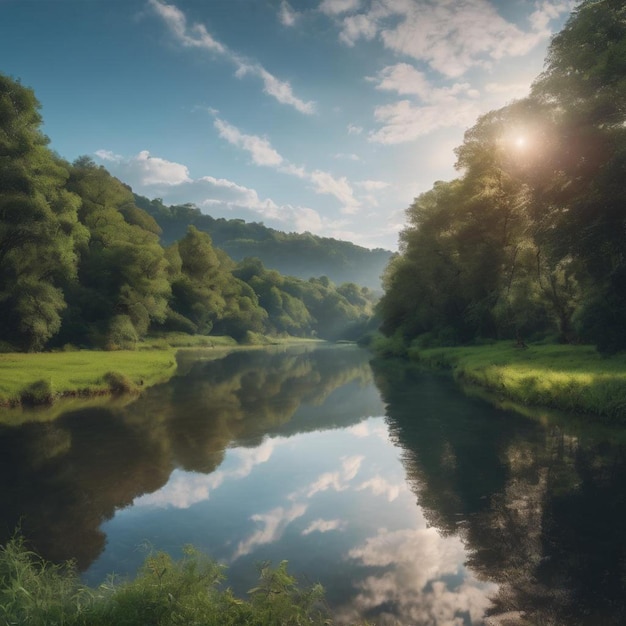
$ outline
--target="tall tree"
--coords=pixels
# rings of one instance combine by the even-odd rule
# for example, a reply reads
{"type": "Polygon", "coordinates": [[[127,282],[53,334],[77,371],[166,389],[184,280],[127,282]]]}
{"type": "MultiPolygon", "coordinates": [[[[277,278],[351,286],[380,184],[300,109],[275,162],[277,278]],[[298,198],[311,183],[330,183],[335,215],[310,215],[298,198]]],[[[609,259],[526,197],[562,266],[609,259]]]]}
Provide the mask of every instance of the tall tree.
{"type": "Polygon", "coordinates": [[[41,119],[38,111],[39,105],[32,91],[9,77],[0,74],[0,340],[21,349],[38,351],[57,333],[61,325],[61,313],[66,305],[60,285],[75,275],[77,259],[75,245],[88,239],[87,230],[77,222],[78,197],[64,188],[69,174],[67,166],[47,148],[48,139],[40,131],[41,119]]]}
{"type": "Polygon", "coordinates": [[[111,347],[129,347],[139,338],[145,335],[151,323],[164,320],[170,292],[170,286],[167,271],[168,264],[151,219],[135,206],[131,190],[109,174],[103,167],[97,167],[89,158],[80,158],[74,164],[67,186],[82,198],[78,216],[90,233],[89,245],[82,247],[79,270],[79,285],[75,290],[72,302],[76,315],[86,323],[87,341],[111,347]]]}

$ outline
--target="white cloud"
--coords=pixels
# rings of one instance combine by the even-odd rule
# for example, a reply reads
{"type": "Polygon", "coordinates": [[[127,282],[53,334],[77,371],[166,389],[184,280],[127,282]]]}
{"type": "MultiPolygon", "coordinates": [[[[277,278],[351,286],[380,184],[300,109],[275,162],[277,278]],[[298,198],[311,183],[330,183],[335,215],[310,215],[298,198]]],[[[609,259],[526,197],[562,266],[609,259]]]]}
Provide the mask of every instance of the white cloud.
{"type": "Polygon", "coordinates": [[[342,466],[341,470],[333,472],[327,472],[319,476],[309,487],[305,488],[307,499],[318,493],[332,488],[336,491],[344,491],[348,488],[348,484],[357,475],[364,457],[362,456],[342,457],[342,466]]]}
{"type": "Polygon", "coordinates": [[[241,556],[251,553],[257,546],[277,541],[282,535],[289,524],[296,519],[303,516],[307,510],[307,506],[303,504],[296,504],[289,508],[278,507],[264,514],[256,514],[249,518],[260,524],[261,528],[253,533],[250,537],[240,542],[233,557],[233,560],[241,556]]]}
{"type": "Polygon", "coordinates": [[[275,447],[285,440],[278,438],[264,441],[261,445],[255,448],[239,448],[231,452],[237,461],[234,468],[228,471],[220,470],[208,475],[174,470],[165,486],[156,492],[141,496],[133,501],[133,506],[156,507],[171,507],[185,509],[192,505],[209,499],[210,493],[219,487],[228,479],[241,479],[249,476],[255,466],[266,462],[270,459],[275,447]]]}
{"type": "Polygon", "coordinates": [[[351,434],[359,438],[373,437],[377,437],[386,442],[389,442],[388,429],[382,424],[377,424],[373,425],[370,423],[364,421],[347,429],[351,434]]]}
{"type": "MultiPolygon", "coordinates": [[[[226,179],[208,176],[192,179],[186,166],[149,155],[148,151],[142,151],[136,157],[126,158],[106,150],[98,150],[94,155],[106,162],[109,171],[128,184],[138,193],[152,197],[161,197],[166,203],[177,204],[192,202],[213,215],[243,217],[248,213],[252,214],[249,218],[255,219],[262,218],[272,220],[285,230],[298,232],[307,231],[321,233],[334,227],[334,222],[322,218],[318,212],[308,207],[278,204],[270,198],[261,198],[255,190],[226,179]]],[[[246,139],[255,150],[254,154],[258,160],[272,159],[271,146],[264,150],[264,145],[246,139]]],[[[252,147],[248,148],[252,155],[252,147]]]]}
{"type": "Polygon", "coordinates": [[[313,102],[303,100],[295,96],[289,82],[280,80],[268,71],[260,64],[248,61],[212,37],[207,31],[204,25],[197,23],[189,25],[183,12],[175,6],[167,4],[158,0],[148,0],[148,4],[165,23],[176,40],[185,47],[205,49],[225,58],[237,66],[236,77],[251,75],[260,78],[264,86],[263,91],[281,103],[289,105],[303,113],[310,114],[314,112],[315,107],[313,102]]]}
{"type": "Polygon", "coordinates": [[[242,133],[239,129],[223,120],[215,118],[215,126],[221,137],[225,139],[232,144],[248,151],[251,155],[255,164],[272,167],[283,173],[312,182],[316,193],[334,196],[342,205],[342,212],[346,214],[356,213],[360,205],[354,194],[353,190],[346,177],[337,178],[328,172],[320,170],[309,172],[302,166],[296,166],[288,162],[274,149],[266,138],[242,133]]]}
{"type": "Polygon", "coordinates": [[[187,26],[186,18],[183,12],[175,6],[167,4],[158,0],[148,0],[148,3],[152,8],[165,22],[174,36],[178,39],[181,44],[187,47],[195,47],[204,48],[223,55],[229,54],[227,48],[210,36],[203,25],[199,24],[195,24],[190,27],[187,26]]]}
{"type": "Polygon", "coordinates": [[[347,621],[354,619],[360,614],[375,613],[382,623],[396,623],[455,626],[464,622],[460,615],[469,614],[471,623],[480,623],[490,603],[490,596],[497,588],[494,584],[480,582],[464,569],[465,549],[459,537],[442,537],[435,528],[418,528],[393,531],[383,530],[349,552],[349,556],[367,567],[373,567],[384,570],[355,584],[359,591],[351,606],[337,612],[339,617],[347,621]],[[461,576],[461,582],[455,584],[452,580],[461,576]]]}
{"type": "Polygon", "coordinates": [[[397,144],[411,141],[439,129],[453,127],[465,128],[471,126],[482,110],[474,100],[462,100],[417,107],[408,100],[403,100],[392,104],[377,107],[374,112],[375,118],[383,125],[379,129],[370,133],[369,137],[370,141],[386,144],[397,144]]]}
{"type": "Polygon", "coordinates": [[[386,47],[399,55],[404,55],[425,63],[443,75],[450,77],[460,76],[473,66],[490,67],[493,61],[509,56],[523,56],[551,35],[549,23],[570,10],[571,2],[562,0],[544,0],[530,18],[530,30],[526,31],[508,21],[498,13],[494,5],[486,0],[387,0],[371,4],[370,10],[343,18],[340,39],[348,45],[354,45],[360,38],[371,39],[378,36],[386,47]]]}
{"type": "Polygon", "coordinates": [[[263,91],[280,102],[292,106],[301,113],[312,114],[315,110],[315,104],[311,101],[306,102],[296,97],[289,82],[278,79],[259,64],[251,64],[244,61],[238,57],[233,57],[238,66],[236,73],[236,77],[242,77],[248,74],[254,75],[262,80],[264,87],[263,91]]]}
{"type": "Polygon", "coordinates": [[[319,6],[320,11],[329,15],[338,15],[347,12],[353,11],[359,8],[360,4],[360,0],[322,0],[319,6]]]}
{"type": "Polygon", "coordinates": [[[412,66],[406,63],[400,63],[395,65],[383,68],[376,77],[369,78],[370,81],[377,83],[376,88],[380,90],[394,91],[401,95],[415,95],[425,103],[440,103],[448,101],[454,102],[460,95],[472,98],[476,98],[480,95],[478,91],[472,88],[469,83],[456,83],[447,87],[435,87],[429,82],[424,73],[417,70],[412,66]]]}
{"type": "Polygon", "coordinates": [[[285,26],[290,27],[294,26],[299,16],[299,15],[291,6],[286,0],[282,0],[279,11],[278,16],[281,23],[285,26]]]}
{"type": "Polygon", "coordinates": [[[337,153],[333,155],[334,160],[335,159],[342,159],[354,161],[359,161],[361,160],[359,156],[353,153],[337,153]]]}
{"type": "Polygon", "coordinates": [[[144,495],[134,500],[133,506],[144,507],[155,507],[159,508],[172,507],[182,509],[186,509],[195,504],[209,499],[211,491],[215,490],[223,483],[226,476],[223,472],[215,472],[208,475],[182,472],[176,469],[172,474],[167,484],[159,490],[153,493],[144,495]]]}
{"type": "Polygon", "coordinates": [[[343,28],[340,34],[340,40],[345,44],[351,47],[355,45],[356,41],[361,38],[368,40],[373,40],[378,31],[378,27],[376,21],[369,16],[361,14],[346,17],[343,22],[343,28]]]}
{"type": "Polygon", "coordinates": [[[114,153],[109,150],[100,149],[102,150],[97,150],[94,154],[104,161],[114,162],[118,162],[124,159],[122,156],[114,153]]]}
{"type": "Polygon", "coordinates": [[[387,182],[376,180],[365,180],[363,181],[359,181],[355,183],[356,186],[364,188],[367,191],[379,191],[387,188],[391,185],[387,182]]]}
{"type": "Polygon", "coordinates": [[[399,497],[400,491],[405,489],[404,485],[393,485],[383,478],[377,475],[361,484],[357,488],[358,491],[367,490],[371,490],[374,495],[384,495],[390,503],[399,497]]]}
{"type": "Polygon", "coordinates": [[[187,166],[150,155],[149,151],[143,150],[135,156],[127,159],[108,150],[97,150],[95,155],[108,163],[109,168],[115,176],[122,171],[124,179],[132,186],[145,186],[158,185],[173,186],[192,181],[191,180],[187,166]]]}
{"type": "Polygon", "coordinates": [[[316,170],[310,173],[309,178],[314,184],[314,191],[319,194],[326,194],[331,195],[338,199],[343,205],[342,212],[346,214],[352,214],[356,213],[359,207],[359,203],[353,195],[353,191],[346,177],[336,178],[329,173],[320,170],[316,170]]]}
{"type": "Polygon", "coordinates": [[[359,135],[363,132],[363,128],[359,126],[352,124],[348,124],[347,129],[349,134],[359,135]]]}
{"type": "Polygon", "coordinates": [[[214,119],[214,126],[218,131],[220,136],[228,142],[249,152],[255,164],[263,166],[279,166],[283,161],[282,156],[272,147],[267,139],[254,135],[248,135],[240,132],[237,128],[218,118],[214,119]]]}
{"type": "Polygon", "coordinates": [[[318,532],[323,533],[344,528],[346,524],[340,520],[329,520],[317,519],[312,522],[306,529],[302,531],[302,535],[307,535],[317,531],[318,532]]]}
{"type": "Polygon", "coordinates": [[[481,105],[477,99],[481,94],[468,83],[454,83],[448,86],[436,87],[431,84],[424,73],[405,62],[383,68],[376,76],[367,79],[375,83],[378,90],[393,91],[401,95],[414,95],[419,103],[407,99],[377,107],[374,113],[377,120],[382,123],[382,127],[370,133],[370,140],[381,143],[403,143],[446,127],[459,127],[464,128],[472,124],[481,111],[481,105]]]}
{"type": "Polygon", "coordinates": [[[531,83],[533,79],[529,78],[527,82],[516,81],[515,83],[499,83],[491,82],[486,84],[484,88],[485,92],[489,94],[493,94],[505,96],[506,100],[510,101],[526,97],[529,93],[531,83]]]}

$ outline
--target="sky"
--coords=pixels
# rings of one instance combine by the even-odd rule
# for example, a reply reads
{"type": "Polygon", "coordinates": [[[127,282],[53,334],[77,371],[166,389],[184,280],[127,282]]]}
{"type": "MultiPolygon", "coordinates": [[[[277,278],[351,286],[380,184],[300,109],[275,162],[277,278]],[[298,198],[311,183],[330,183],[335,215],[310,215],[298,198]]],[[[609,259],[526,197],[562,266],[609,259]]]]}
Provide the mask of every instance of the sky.
{"type": "Polygon", "coordinates": [[[542,69],[550,37],[561,29],[575,3],[571,0],[0,0],[0,72],[16,78],[36,92],[51,148],[69,161],[86,154],[143,196],[162,198],[166,204],[193,203],[212,217],[241,218],[288,232],[305,232],[352,241],[362,246],[394,249],[410,203],[437,181],[456,177],[454,149],[479,116],[525,95],[542,69]]]}

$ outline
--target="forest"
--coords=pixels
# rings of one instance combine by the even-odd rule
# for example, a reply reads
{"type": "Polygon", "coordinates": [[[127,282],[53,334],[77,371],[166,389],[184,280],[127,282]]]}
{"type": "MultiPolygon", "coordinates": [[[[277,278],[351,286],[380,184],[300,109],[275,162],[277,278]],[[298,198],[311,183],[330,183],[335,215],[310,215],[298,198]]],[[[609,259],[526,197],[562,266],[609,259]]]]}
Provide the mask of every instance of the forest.
{"type": "Polygon", "coordinates": [[[246,222],[241,219],[212,218],[192,204],[165,206],[160,198],[151,199],[135,194],[135,204],[153,217],[162,230],[161,241],[166,244],[170,244],[183,237],[189,225],[209,234],[215,246],[225,251],[234,260],[240,261],[247,257],[259,258],[267,268],[305,279],[314,276],[326,275],[335,283],[353,282],[377,291],[381,289],[380,278],[391,255],[390,251],[378,248],[372,250],[358,246],[351,242],[317,236],[311,233],[287,233],[270,228],[259,222],[246,222]]]}
{"type": "Polygon", "coordinates": [[[572,14],[561,32],[553,38],[542,74],[535,79],[529,96],[480,117],[456,150],[458,179],[435,183],[431,190],[417,197],[406,213],[407,224],[400,236],[400,253],[391,260],[384,277],[385,294],[380,304],[383,333],[402,343],[422,347],[445,346],[513,338],[522,348],[528,340],[555,340],[565,343],[593,343],[602,354],[626,350],[626,186],[626,7],[621,0],[584,0],[572,14]]]}
{"type": "Polygon", "coordinates": [[[236,262],[213,244],[210,235],[189,224],[177,240],[161,246],[161,228],[152,216],[138,206],[131,189],[85,156],[70,164],[49,149],[47,137],[41,132],[42,119],[34,92],[8,76],[0,75],[0,304],[0,352],[30,352],[53,348],[86,347],[112,350],[134,348],[148,333],[172,331],[205,335],[228,335],[240,341],[253,341],[257,335],[285,335],[331,339],[357,337],[369,322],[376,298],[371,290],[349,281],[337,286],[326,276],[304,280],[267,269],[258,258],[245,258],[236,262]]]}

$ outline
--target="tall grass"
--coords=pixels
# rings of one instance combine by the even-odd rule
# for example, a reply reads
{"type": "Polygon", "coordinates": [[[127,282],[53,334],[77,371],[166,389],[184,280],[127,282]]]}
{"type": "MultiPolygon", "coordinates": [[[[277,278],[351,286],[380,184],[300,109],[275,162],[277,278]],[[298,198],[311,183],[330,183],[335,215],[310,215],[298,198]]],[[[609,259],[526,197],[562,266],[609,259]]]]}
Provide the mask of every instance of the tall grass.
{"type": "Polygon", "coordinates": [[[320,626],[333,624],[323,600],[324,592],[319,584],[303,587],[288,573],[286,561],[274,569],[267,564],[261,566],[258,586],[248,592],[248,599],[238,599],[223,583],[226,569],[191,547],[185,548],[183,559],[175,561],[165,553],[149,554],[137,576],[133,580],[121,581],[112,578],[95,589],[82,585],[72,565],[53,566],[25,548],[23,539],[17,538],[0,548],[0,623],[7,624],[82,626],[145,626],[149,624],[161,626],[180,625],[227,626],[243,625],[258,626],[298,626],[303,625],[320,626]]]}
{"type": "Polygon", "coordinates": [[[500,342],[490,345],[466,347],[423,349],[409,348],[410,358],[429,367],[450,369],[456,378],[510,398],[522,404],[552,407],[568,411],[599,415],[617,419],[626,419],[626,354],[602,358],[592,346],[552,345],[531,345],[526,349],[520,349],[510,342],[500,342]]]}

